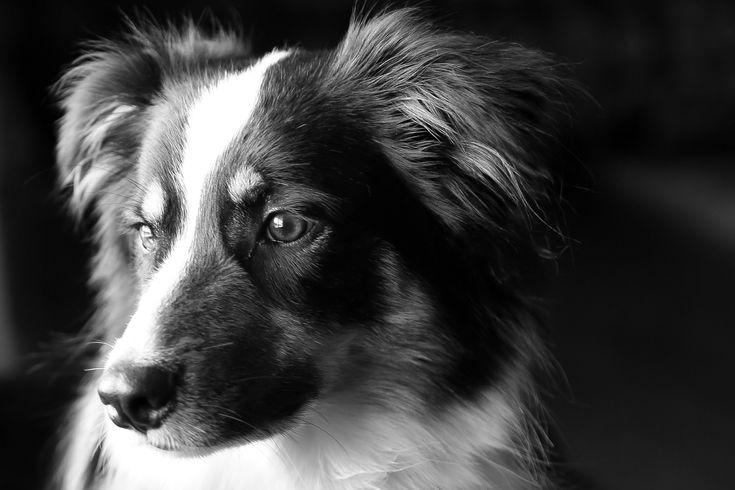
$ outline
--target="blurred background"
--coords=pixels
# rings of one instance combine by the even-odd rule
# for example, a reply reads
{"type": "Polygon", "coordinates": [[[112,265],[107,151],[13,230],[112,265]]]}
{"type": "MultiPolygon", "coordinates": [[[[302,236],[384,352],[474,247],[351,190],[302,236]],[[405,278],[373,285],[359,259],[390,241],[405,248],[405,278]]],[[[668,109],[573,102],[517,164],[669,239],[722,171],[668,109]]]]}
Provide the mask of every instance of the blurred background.
{"type": "MultiPolygon", "coordinates": [[[[573,116],[561,129],[564,146],[563,187],[565,230],[572,240],[550,280],[549,301],[553,348],[566,379],[551,391],[551,415],[561,435],[560,443],[571,461],[600,489],[735,489],[735,420],[735,211],[735,3],[730,0],[574,1],[528,0],[446,0],[421,3],[448,26],[522,43],[557,54],[594,99],[572,96],[573,116]]],[[[53,358],[59,340],[81,328],[89,313],[89,293],[85,288],[88,244],[67,218],[54,188],[54,121],[60,116],[48,89],[79,52],[79,41],[118,31],[122,15],[143,8],[161,20],[187,12],[197,17],[206,10],[223,19],[238,19],[251,34],[256,52],[289,43],[312,49],[335,45],[346,28],[352,2],[335,0],[197,1],[104,2],[88,0],[52,2],[30,0],[0,3],[0,488],[37,489],[46,474],[51,451],[50,438],[82,368],[53,358]]]]}

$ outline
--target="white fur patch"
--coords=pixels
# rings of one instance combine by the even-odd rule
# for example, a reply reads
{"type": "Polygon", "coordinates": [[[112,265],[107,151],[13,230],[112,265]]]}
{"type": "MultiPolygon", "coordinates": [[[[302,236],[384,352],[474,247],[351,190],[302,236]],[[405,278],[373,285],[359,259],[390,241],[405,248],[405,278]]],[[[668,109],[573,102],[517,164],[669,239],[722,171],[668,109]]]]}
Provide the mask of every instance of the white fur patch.
{"type": "Polygon", "coordinates": [[[206,489],[217,490],[249,488],[258,489],[295,489],[287,465],[280,458],[278,447],[279,441],[275,439],[265,440],[234,448],[222,450],[205,457],[185,457],[168,454],[145,443],[140,435],[133,432],[120,430],[108,421],[103,446],[103,452],[109,468],[103,488],[110,490],[185,490],[206,489]]]}
{"type": "Polygon", "coordinates": [[[181,174],[186,202],[187,218],[186,231],[183,238],[188,238],[186,232],[193,232],[207,178],[211,174],[218,159],[222,152],[240,132],[249,118],[258,100],[258,93],[266,70],[290,53],[286,51],[274,51],[265,56],[256,64],[244,72],[230,75],[221,80],[202,95],[191,111],[188,122],[186,147],[182,164],[181,174]]]}
{"type": "Polygon", "coordinates": [[[143,215],[150,223],[158,220],[163,216],[165,205],[165,195],[162,187],[159,182],[156,182],[148,188],[142,204],[142,211],[143,215]]]}
{"type": "Polygon", "coordinates": [[[261,176],[251,168],[246,166],[239,169],[235,175],[231,180],[228,187],[228,192],[230,199],[234,202],[238,202],[248,195],[252,190],[263,182],[261,176]]]}
{"type": "Polygon", "coordinates": [[[261,84],[267,69],[289,54],[289,51],[273,51],[245,71],[229,74],[205,89],[193,106],[188,116],[185,137],[185,146],[179,177],[184,205],[184,226],[169,254],[143,291],[138,307],[108,359],[107,367],[121,359],[133,359],[140,362],[154,356],[156,347],[155,343],[158,312],[184,276],[190,259],[204,194],[211,174],[215,172],[220,156],[247,123],[257,103],[261,84]]]}

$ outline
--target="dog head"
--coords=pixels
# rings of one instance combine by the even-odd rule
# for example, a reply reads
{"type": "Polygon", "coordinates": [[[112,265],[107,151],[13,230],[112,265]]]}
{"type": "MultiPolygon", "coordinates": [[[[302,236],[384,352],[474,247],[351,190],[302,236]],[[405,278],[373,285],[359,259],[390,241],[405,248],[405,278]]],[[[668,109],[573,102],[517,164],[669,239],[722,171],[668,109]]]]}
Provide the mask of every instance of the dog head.
{"type": "Polygon", "coordinates": [[[141,432],[152,446],[183,452],[218,448],[264,437],[298,424],[303,413],[333,404],[424,412],[493,384],[523,352],[523,302],[518,275],[522,261],[533,255],[532,225],[542,213],[546,172],[538,157],[539,143],[548,130],[548,101],[558,85],[550,61],[542,55],[517,46],[439,30],[405,10],[354,21],[343,41],[331,51],[280,50],[255,58],[235,36],[222,32],[207,36],[191,26],[178,30],[140,29],[121,41],[102,44],[81,59],[62,80],[62,116],[58,154],[62,180],[71,188],[73,210],[96,215],[99,251],[93,277],[108,315],[99,330],[106,340],[115,342],[99,384],[100,395],[114,423],[141,432]]]}

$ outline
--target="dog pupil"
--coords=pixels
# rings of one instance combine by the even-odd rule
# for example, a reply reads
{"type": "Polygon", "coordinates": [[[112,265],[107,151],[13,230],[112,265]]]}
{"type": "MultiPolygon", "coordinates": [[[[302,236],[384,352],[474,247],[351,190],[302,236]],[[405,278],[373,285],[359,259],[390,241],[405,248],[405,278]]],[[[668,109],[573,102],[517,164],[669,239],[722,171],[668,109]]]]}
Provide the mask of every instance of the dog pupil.
{"type": "Polygon", "coordinates": [[[303,226],[302,220],[292,215],[283,213],[274,216],[271,222],[271,232],[274,238],[279,241],[292,241],[296,239],[300,236],[303,226]]]}

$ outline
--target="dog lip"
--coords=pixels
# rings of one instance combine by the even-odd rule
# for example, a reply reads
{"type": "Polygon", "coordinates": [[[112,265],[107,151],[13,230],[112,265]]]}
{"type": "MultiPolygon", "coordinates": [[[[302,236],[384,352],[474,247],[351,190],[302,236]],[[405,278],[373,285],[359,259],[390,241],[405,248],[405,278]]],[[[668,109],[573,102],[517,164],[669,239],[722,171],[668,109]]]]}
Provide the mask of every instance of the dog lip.
{"type": "Polygon", "coordinates": [[[152,441],[148,438],[146,438],[146,442],[151,446],[162,451],[174,453],[180,451],[178,446],[165,443],[160,444],[156,442],[152,441]]]}
{"type": "Polygon", "coordinates": [[[183,446],[171,443],[171,441],[157,441],[153,440],[149,437],[146,437],[146,443],[152,447],[173,456],[182,457],[201,457],[209,455],[227,447],[228,446],[183,446]]]}
{"type": "Polygon", "coordinates": [[[150,432],[144,436],[144,443],[173,457],[190,458],[198,458],[210,456],[213,454],[236,447],[247,445],[256,441],[255,439],[243,438],[227,442],[221,442],[210,445],[200,445],[196,446],[190,445],[180,445],[176,443],[168,438],[155,438],[150,432]]]}
{"type": "Polygon", "coordinates": [[[125,416],[121,415],[120,413],[114,405],[106,405],[105,408],[108,416],[113,423],[117,426],[124,429],[131,429],[132,425],[125,416]]]}

